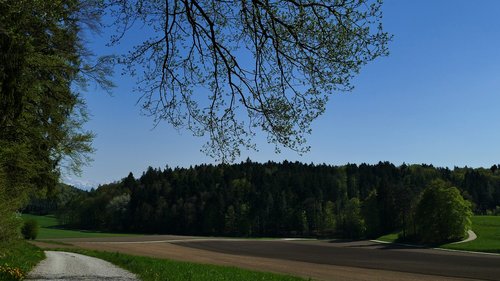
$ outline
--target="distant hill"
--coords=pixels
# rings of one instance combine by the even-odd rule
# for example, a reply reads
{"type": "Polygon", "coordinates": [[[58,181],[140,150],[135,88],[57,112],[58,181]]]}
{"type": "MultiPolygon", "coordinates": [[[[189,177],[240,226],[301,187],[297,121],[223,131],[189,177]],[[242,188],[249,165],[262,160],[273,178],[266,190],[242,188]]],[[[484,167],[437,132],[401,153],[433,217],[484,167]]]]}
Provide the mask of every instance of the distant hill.
{"type": "Polygon", "coordinates": [[[59,183],[51,192],[45,193],[35,194],[31,196],[28,204],[22,211],[23,213],[30,214],[41,215],[54,214],[58,210],[60,206],[65,206],[73,198],[86,193],[86,191],[80,189],[70,185],[63,183],[59,183]]]}

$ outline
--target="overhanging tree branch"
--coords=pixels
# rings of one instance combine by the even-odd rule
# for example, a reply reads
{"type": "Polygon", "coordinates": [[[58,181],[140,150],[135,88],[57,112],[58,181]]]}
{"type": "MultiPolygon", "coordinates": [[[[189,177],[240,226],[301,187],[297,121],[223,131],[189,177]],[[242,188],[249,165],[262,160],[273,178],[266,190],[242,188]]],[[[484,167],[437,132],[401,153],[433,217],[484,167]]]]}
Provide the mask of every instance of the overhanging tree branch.
{"type": "Polygon", "coordinates": [[[125,32],[139,22],[149,29],[147,38],[122,60],[131,74],[138,76],[140,82],[137,90],[141,92],[144,110],[159,122],[165,120],[177,128],[186,127],[196,135],[208,134],[210,139],[204,149],[208,154],[222,161],[232,161],[239,155],[240,148],[254,148],[252,138],[257,131],[264,131],[268,136],[268,141],[301,153],[308,151],[306,140],[312,121],[324,112],[328,96],[335,92],[352,90],[351,80],[367,62],[388,54],[387,45],[391,38],[381,27],[381,1],[363,0],[314,1],[288,0],[234,0],[230,1],[208,0],[166,0],[162,2],[147,0],[123,1],[105,1],[107,10],[117,18],[114,23],[119,33],[114,39],[119,41],[125,32]]]}

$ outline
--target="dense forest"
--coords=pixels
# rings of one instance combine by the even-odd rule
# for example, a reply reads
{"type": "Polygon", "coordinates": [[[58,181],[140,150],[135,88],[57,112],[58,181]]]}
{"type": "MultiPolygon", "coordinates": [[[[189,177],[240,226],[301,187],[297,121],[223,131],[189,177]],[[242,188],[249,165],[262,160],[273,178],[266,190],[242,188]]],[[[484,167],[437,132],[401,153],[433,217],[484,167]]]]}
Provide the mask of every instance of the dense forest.
{"type": "MultiPolygon", "coordinates": [[[[247,236],[322,236],[371,237],[398,230],[407,233],[411,232],[415,208],[419,201],[423,190],[436,180],[458,189],[463,197],[472,203],[474,212],[478,214],[489,214],[500,213],[500,171],[496,165],[489,169],[455,168],[437,168],[430,165],[406,165],[396,166],[388,162],[380,162],[376,165],[360,164],[349,164],[342,166],[320,165],[286,162],[279,163],[269,162],[261,164],[248,160],[239,164],[203,165],[187,168],[147,169],[138,180],[131,173],[121,181],[104,185],[88,192],[77,192],[65,189],[70,195],[60,196],[55,204],[49,205],[58,212],[61,222],[75,228],[127,232],[206,235],[247,236]]],[[[29,207],[33,212],[43,201],[35,200],[29,207]]]]}

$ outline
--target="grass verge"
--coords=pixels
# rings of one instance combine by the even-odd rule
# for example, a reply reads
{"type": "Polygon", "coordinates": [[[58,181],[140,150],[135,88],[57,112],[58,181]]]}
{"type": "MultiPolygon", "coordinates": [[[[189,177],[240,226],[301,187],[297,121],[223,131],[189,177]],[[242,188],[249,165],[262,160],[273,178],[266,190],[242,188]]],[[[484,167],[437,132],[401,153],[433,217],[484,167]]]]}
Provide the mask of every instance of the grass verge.
{"type": "Polygon", "coordinates": [[[0,280],[9,281],[20,280],[24,279],[29,271],[39,262],[45,258],[43,250],[22,240],[0,243],[0,280]]]}
{"type": "Polygon", "coordinates": [[[256,280],[265,281],[304,281],[307,279],[285,275],[247,270],[234,267],[200,264],[162,259],[129,255],[118,253],[103,252],[77,249],[64,250],[74,252],[106,260],[135,274],[143,281],[155,281],[159,280],[172,281],[230,281],[234,280],[243,281],[252,281],[256,280]]]}
{"type": "Polygon", "coordinates": [[[59,224],[57,220],[54,216],[39,216],[26,214],[22,214],[22,218],[26,220],[29,219],[34,219],[38,222],[39,228],[37,239],[49,239],[72,238],[85,238],[108,237],[138,236],[137,235],[127,234],[109,233],[88,231],[78,230],[73,230],[63,229],[59,224]]]}

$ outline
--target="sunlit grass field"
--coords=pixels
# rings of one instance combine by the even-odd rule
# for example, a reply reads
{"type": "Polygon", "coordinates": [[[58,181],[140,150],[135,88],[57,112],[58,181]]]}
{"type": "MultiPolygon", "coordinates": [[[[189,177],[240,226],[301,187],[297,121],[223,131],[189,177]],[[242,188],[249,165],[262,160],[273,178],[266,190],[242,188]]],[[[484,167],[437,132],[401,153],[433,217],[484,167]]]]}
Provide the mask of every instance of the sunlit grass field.
{"type": "Polygon", "coordinates": [[[469,242],[457,244],[446,244],[441,246],[442,248],[462,250],[473,251],[489,252],[496,253],[500,253],[500,216],[474,216],[472,219],[472,230],[477,234],[477,239],[469,242]]]}
{"type": "Polygon", "coordinates": [[[376,240],[380,241],[389,242],[393,243],[394,241],[395,243],[398,238],[398,233],[392,233],[388,234],[378,237],[376,240]]]}
{"type": "Polygon", "coordinates": [[[22,218],[26,220],[29,219],[34,219],[38,222],[39,226],[39,230],[38,234],[37,239],[48,239],[71,238],[84,238],[107,237],[132,236],[135,235],[125,234],[109,233],[78,230],[74,230],[62,229],[59,225],[57,219],[53,216],[39,216],[26,214],[22,214],[22,218]]]}

